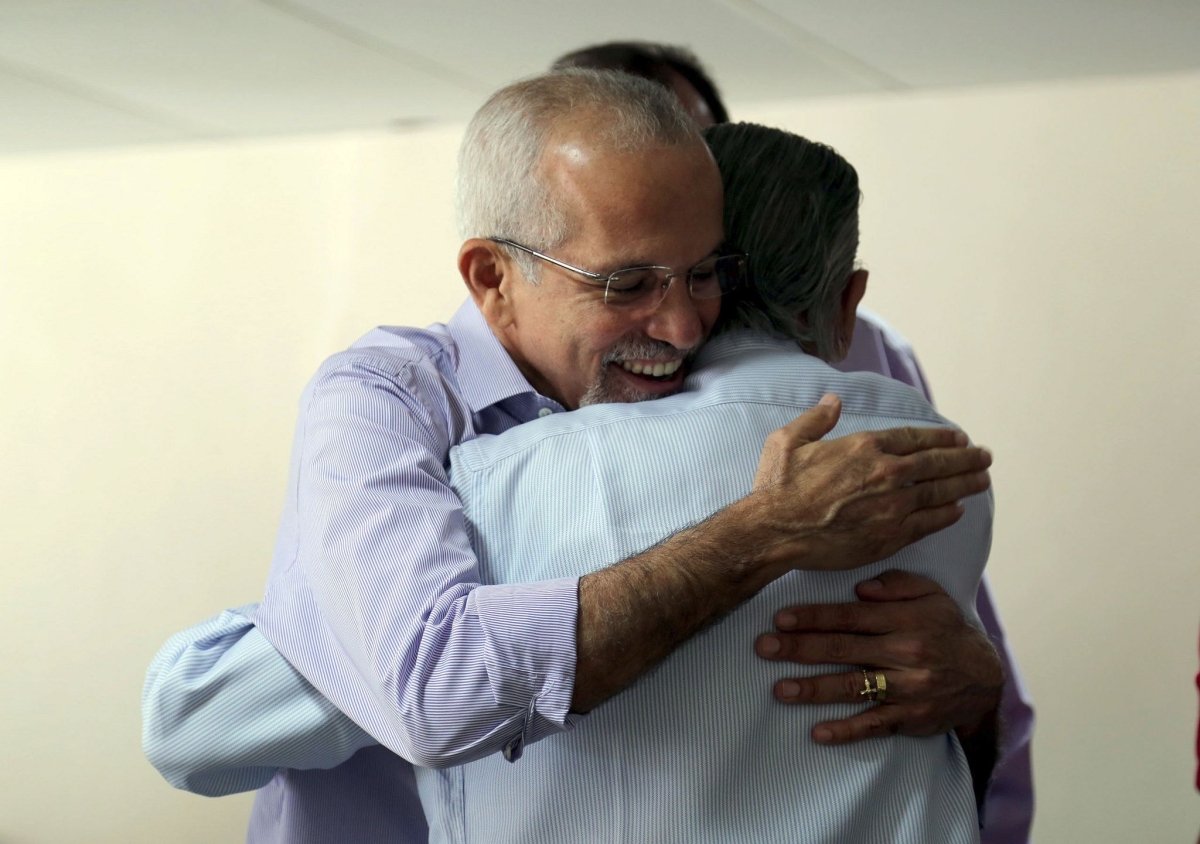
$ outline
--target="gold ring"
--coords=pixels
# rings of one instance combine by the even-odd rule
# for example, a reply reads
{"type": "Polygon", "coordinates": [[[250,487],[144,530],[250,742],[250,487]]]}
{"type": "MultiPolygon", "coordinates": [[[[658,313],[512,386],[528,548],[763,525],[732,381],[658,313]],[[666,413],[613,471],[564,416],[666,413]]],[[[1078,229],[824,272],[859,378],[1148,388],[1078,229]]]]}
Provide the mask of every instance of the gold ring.
{"type": "Polygon", "coordinates": [[[887,681],[882,671],[876,671],[875,675],[876,691],[877,693],[873,700],[881,703],[886,700],[887,686],[887,681]]]}
{"type": "MultiPolygon", "coordinates": [[[[870,676],[866,669],[861,669],[864,682],[864,689],[859,692],[859,696],[866,696],[871,701],[877,701],[881,689],[872,685],[870,676]]],[[[881,676],[877,671],[876,678],[881,676]]]]}

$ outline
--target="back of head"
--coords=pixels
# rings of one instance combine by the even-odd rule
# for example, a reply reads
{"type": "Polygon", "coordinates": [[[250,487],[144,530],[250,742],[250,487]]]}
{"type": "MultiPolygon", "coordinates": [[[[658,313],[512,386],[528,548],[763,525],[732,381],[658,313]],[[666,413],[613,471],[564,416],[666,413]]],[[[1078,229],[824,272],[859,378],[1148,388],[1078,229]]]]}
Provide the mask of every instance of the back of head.
{"type": "Polygon", "coordinates": [[[732,294],[723,305],[722,328],[749,328],[797,340],[824,360],[835,360],[845,354],[839,328],[841,298],[853,269],[858,245],[858,209],[861,197],[856,170],[832,148],[778,129],[743,123],[712,126],[705,134],[722,175],[725,193],[725,232],[729,242],[750,255],[753,284],[732,294]]]}
{"type": "MultiPolygon", "coordinates": [[[[461,237],[502,237],[539,250],[551,250],[571,236],[572,219],[560,198],[547,188],[539,169],[547,144],[556,131],[574,127],[591,141],[610,151],[623,152],[704,142],[699,130],[669,91],[657,84],[620,72],[571,69],[540,75],[511,84],[492,95],[469,122],[458,158],[457,211],[461,237]]],[[[536,268],[524,252],[512,253],[529,279],[537,278],[536,268]]]]}
{"type": "Polygon", "coordinates": [[[707,105],[715,123],[728,122],[728,114],[716,85],[694,53],[685,47],[643,41],[618,41],[585,47],[559,57],[552,65],[553,70],[576,68],[619,71],[648,79],[666,87],[671,88],[671,72],[679,74],[696,90],[707,105]]]}

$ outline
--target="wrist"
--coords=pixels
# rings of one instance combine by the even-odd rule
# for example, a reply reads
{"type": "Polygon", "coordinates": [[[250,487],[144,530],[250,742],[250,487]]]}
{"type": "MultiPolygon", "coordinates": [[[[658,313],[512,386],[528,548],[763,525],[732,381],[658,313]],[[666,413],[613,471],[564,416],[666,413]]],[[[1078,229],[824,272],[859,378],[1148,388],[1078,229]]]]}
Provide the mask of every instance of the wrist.
{"type": "Polygon", "coordinates": [[[769,500],[761,492],[754,492],[717,513],[709,522],[720,542],[746,571],[746,578],[757,581],[760,588],[798,567],[796,562],[807,557],[809,544],[808,537],[799,537],[783,528],[771,515],[772,508],[769,500]]]}
{"type": "Polygon", "coordinates": [[[747,548],[753,548],[762,566],[773,573],[772,580],[792,570],[823,571],[847,568],[838,562],[830,564],[828,526],[819,524],[809,524],[797,519],[783,520],[777,516],[779,508],[772,493],[762,490],[753,492],[727,509],[740,508],[739,518],[743,525],[751,526],[746,538],[747,548]]]}

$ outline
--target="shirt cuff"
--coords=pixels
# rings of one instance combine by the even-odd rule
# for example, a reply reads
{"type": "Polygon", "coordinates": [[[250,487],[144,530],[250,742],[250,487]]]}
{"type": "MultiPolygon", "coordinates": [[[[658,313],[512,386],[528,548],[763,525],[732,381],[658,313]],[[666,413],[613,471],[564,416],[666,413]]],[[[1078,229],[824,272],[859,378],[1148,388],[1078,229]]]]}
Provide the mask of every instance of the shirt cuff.
{"type": "Polygon", "coordinates": [[[564,578],[534,583],[479,586],[471,594],[484,636],[484,662],[492,692],[498,704],[525,710],[522,732],[504,747],[504,756],[510,761],[518,760],[525,745],[550,734],[571,729],[578,719],[569,713],[574,687],[578,609],[578,578],[564,578]]]}

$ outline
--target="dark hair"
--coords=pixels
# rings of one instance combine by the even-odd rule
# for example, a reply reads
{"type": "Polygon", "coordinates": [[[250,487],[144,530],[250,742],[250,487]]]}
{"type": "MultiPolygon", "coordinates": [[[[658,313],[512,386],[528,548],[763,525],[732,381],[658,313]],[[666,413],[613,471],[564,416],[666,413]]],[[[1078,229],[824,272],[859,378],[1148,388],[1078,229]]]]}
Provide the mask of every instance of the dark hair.
{"type": "Polygon", "coordinates": [[[707,105],[716,123],[728,123],[728,114],[715,84],[706,72],[697,56],[685,47],[638,41],[623,41],[590,46],[568,53],[555,60],[550,69],[581,68],[622,71],[671,87],[671,71],[678,73],[698,92],[707,105]]]}
{"type": "Polygon", "coordinates": [[[704,134],[720,170],[724,186],[724,225],[728,242],[749,254],[753,283],[734,291],[722,303],[721,328],[749,328],[793,339],[823,359],[836,360],[847,352],[837,329],[843,292],[854,267],[858,243],[858,209],[861,195],[856,170],[832,148],[782,130],[746,123],[711,126],[704,134]]]}

